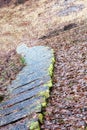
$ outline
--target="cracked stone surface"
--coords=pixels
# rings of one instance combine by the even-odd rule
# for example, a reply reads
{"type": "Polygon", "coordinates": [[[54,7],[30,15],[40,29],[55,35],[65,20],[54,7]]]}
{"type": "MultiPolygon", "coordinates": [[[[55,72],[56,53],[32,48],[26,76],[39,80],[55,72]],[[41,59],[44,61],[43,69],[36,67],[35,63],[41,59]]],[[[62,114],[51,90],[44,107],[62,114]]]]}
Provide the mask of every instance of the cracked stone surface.
{"type": "MultiPolygon", "coordinates": [[[[48,84],[51,80],[51,75],[50,77],[49,71],[50,65],[53,65],[53,59],[54,57],[53,50],[48,47],[40,46],[29,48],[24,44],[19,46],[18,45],[17,52],[20,54],[24,57],[26,64],[26,65],[20,72],[17,76],[15,80],[8,86],[9,98],[8,100],[4,101],[0,104],[0,130],[6,130],[4,129],[15,130],[26,130],[30,127],[32,122],[38,122],[38,113],[41,113],[41,108],[45,105],[42,105],[46,103],[46,98],[50,97],[49,96],[49,89],[50,89],[48,84]]],[[[39,129],[39,126],[33,126],[37,128],[38,127],[39,129]]]]}

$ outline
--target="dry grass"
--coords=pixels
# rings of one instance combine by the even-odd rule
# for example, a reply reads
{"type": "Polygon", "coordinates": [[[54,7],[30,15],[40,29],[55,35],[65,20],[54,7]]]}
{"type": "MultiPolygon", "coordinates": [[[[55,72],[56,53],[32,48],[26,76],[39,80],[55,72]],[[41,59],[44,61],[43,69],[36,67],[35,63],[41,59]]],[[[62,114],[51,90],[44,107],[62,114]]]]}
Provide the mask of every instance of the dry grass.
{"type": "MultiPolygon", "coordinates": [[[[28,1],[23,5],[16,6],[12,5],[8,7],[1,8],[0,11],[0,46],[0,50],[5,50],[14,49],[18,44],[25,43],[29,45],[30,47],[30,45],[38,42],[38,38],[44,35],[55,28],[64,24],[64,23],[66,24],[70,21],[80,22],[81,20],[86,19],[87,5],[87,1],[85,0],[81,0],[72,2],[72,5],[84,4],[85,8],[77,13],[71,13],[70,15],[64,16],[58,16],[58,12],[63,9],[65,8],[63,0],[58,0],[60,1],[54,0],[48,2],[47,0],[41,0],[37,1],[33,0],[34,1],[28,1]]],[[[69,6],[69,5],[70,4],[66,5],[69,6]]]]}

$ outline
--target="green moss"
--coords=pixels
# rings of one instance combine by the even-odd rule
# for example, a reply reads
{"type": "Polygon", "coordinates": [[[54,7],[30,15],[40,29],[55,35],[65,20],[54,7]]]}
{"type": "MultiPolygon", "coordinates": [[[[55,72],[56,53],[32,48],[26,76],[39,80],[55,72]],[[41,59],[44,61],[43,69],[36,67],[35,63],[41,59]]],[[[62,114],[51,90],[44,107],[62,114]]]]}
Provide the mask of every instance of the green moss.
{"type": "Polygon", "coordinates": [[[36,108],[34,109],[36,110],[40,110],[41,108],[41,104],[38,104],[36,108]]]}
{"type": "Polygon", "coordinates": [[[39,122],[38,121],[34,121],[36,122],[32,122],[30,125],[30,128],[28,129],[33,130],[40,130],[39,122]]]}
{"type": "Polygon", "coordinates": [[[49,68],[48,69],[49,74],[52,78],[53,72],[53,64],[50,64],[49,68]]]}
{"type": "Polygon", "coordinates": [[[43,116],[45,116],[49,113],[45,111],[44,113],[43,111],[43,116]]]}
{"type": "Polygon", "coordinates": [[[53,56],[52,61],[53,65],[55,62],[55,58],[53,56]]]}
{"type": "Polygon", "coordinates": [[[44,96],[46,99],[49,98],[50,94],[49,96],[49,90],[45,90],[47,91],[43,91],[39,93],[39,96],[44,96]]]}
{"type": "Polygon", "coordinates": [[[49,67],[48,70],[50,76],[52,77],[53,73],[53,67],[55,62],[55,58],[53,57],[52,56],[51,62],[52,62],[49,67]]]}
{"type": "Polygon", "coordinates": [[[46,101],[41,104],[43,106],[41,107],[46,107],[47,105],[46,101]]]}
{"type": "Polygon", "coordinates": [[[52,80],[48,81],[45,85],[44,83],[44,86],[48,86],[49,88],[52,87],[52,80]]]}
{"type": "Polygon", "coordinates": [[[20,57],[20,60],[22,64],[25,64],[25,58],[24,57],[20,57]]]}
{"type": "Polygon", "coordinates": [[[40,113],[38,116],[38,118],[41,124],[43,123],[43,115],[40,113]]]}
{"type": "Polygon", "coordinates": [[[54,54],[54,49],[51,49],[53,56],[54,54]]]}

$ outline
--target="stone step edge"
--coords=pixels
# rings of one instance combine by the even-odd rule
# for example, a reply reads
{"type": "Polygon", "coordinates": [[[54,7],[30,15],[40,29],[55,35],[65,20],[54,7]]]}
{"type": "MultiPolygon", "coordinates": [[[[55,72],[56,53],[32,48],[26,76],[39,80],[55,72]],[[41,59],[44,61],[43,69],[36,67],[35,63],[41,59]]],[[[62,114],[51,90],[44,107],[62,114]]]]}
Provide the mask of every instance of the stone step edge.
{"type": "MultiPolygon", "coordinates": [[[[49,88],[49,91],[43,92],[45,93],[41,92],[40,95],[40,96],[44,96],[45,98],[45,102],[41,104],[41,106],[42,108],[40,109],[46,108],[47,104],[47,99],[50,97],[50,89],[53,85],[52,77],[53,77],[54,68],[55,60],[54,51],[52,48],[51,50],[53,54],[53,57],[51,59],[51,63],[48,69],[49,76],[51,77],[51,80],[47,83],[43,85],[46,86],[49,88]]],[[[38,117],[38,120],[36,121],[30,121],[32,122],[27,125],[27,126],[29,129],[30,130],[42,130],[40,128],[40,124],[43,124],[44,114],[43,116],[43,111],[39,112],[41,113],[37,113],[38,117]]]]}

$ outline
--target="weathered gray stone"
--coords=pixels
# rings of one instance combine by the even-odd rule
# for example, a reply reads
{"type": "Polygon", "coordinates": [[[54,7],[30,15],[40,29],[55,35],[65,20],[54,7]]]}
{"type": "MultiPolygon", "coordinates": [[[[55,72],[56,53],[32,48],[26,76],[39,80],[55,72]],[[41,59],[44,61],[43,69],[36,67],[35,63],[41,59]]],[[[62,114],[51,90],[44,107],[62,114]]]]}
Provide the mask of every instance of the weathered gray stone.
{"type": "Polygon", "coordinates": [[[44,97],[40,96],[38,97],[34,97],[29,100],[30,99],[26,100],[22,101],[24,102],[19,102],[19,103],[12,106],[4,109],[2,110],[0,110],[0,117],[5,115],[10,114],[15,111],[19,111],[24,108],[28,106],[33,106],[31,105],[36,104],[45,102],[45,101],[44,97]]]}
{"type": "Polygon", "coordinates": [[[28,130],[27,126],[25,125],[27,124],[19,124],[10,129],[11,130],[28,130]]]}
{"type": "Polygon", "coordinates": [[[41,104],[36,105],[36,104],[30,107],[31,106],[29,106],[17,112],[15,112],[11,114],[0,118],[0,126],[6,125],[10,123],[14,123],[13,122],[23,118],[26,117],[28,116],[26,115],[29,115],[33,112],[41,112],[41,104]]]}
{"type": "Polygon", "coordinates": [[[50,78],[46,77],[48,78],[45,77],[41,79],[38,79],[32,82],[17,88],[13,89],[12,94],[12,95],[16,95],[26,91],[29,90],[33,89],[34,88],[45,84],[43,83],[46,82],[50,81],[50,78]]]}
{"type": "Polygon", "coordinates": [[[11,106],[15,104],[23,101],[31,98],[34,97],[34,96],[39,94],[39,92],[43,91],[43,92],[49,89],[47,86],[41,86],[43,85],[39,86],[31,90],[26,91],[26,92],[21,94],[17,96],[12,98],[9,100],[5,102],[2,102],[0,105],[0,107],[7,107],[11,106]]]}
{"type": "Polygon", "coordinates": [[[45,77],[49,79],[50,79],[50,77],[47,72],[48,71],[40,72],[42,71],[38,71],[38,73],[34,73],[30,75],[24,75],[26,74],[22,75],[21,74],[21,78],[20,76],[17,80],[14,81],[16,82],[13,82],[9,89],[9,91],[15,88],[25,85],[34,81],[38,79],[42,79],[41,78],[43,79],[45,77]],[[20,81],[20,82],[19,83],[19,81],[20,81]]]}
{"type": "MultiPolygon", "coordinates": [[[[27,130],[27,125],[28,124],[31,125],[31,119],[33,123],[34,121],[34,120],[31,115],[32,114],[39,112],[41,112],[41,107],[46,105],[45,99],[49,97],[49,87],[51,84],[51,79],[50,72],[51,72],[53,68],[53,64],[54,58],[53,52],[50,48],[42,46],[40,46],[29,48],[25,45],[23,43],[23,45],[18,47],[17,50],[17,52],[23,56],[25,56],[24,57],[26,64],[26,65],[18,75],[14,81],[12,81],[11,85],[8,86],[9,95],[10,95],[8,100],[1,103],[0,106],[0,125],[1,127],[5,125],[5,126],[11,124],[29,116],[31,117],[27,122],[27,124],[25,123],[21,124],[23,125],[17,123],[17,125],[16,126],[12,126],[12,125],[8,127],[9,129],[10,130],[27,130]]],[[[35,120],[38,121],[38,118],[35,120]]]]}

